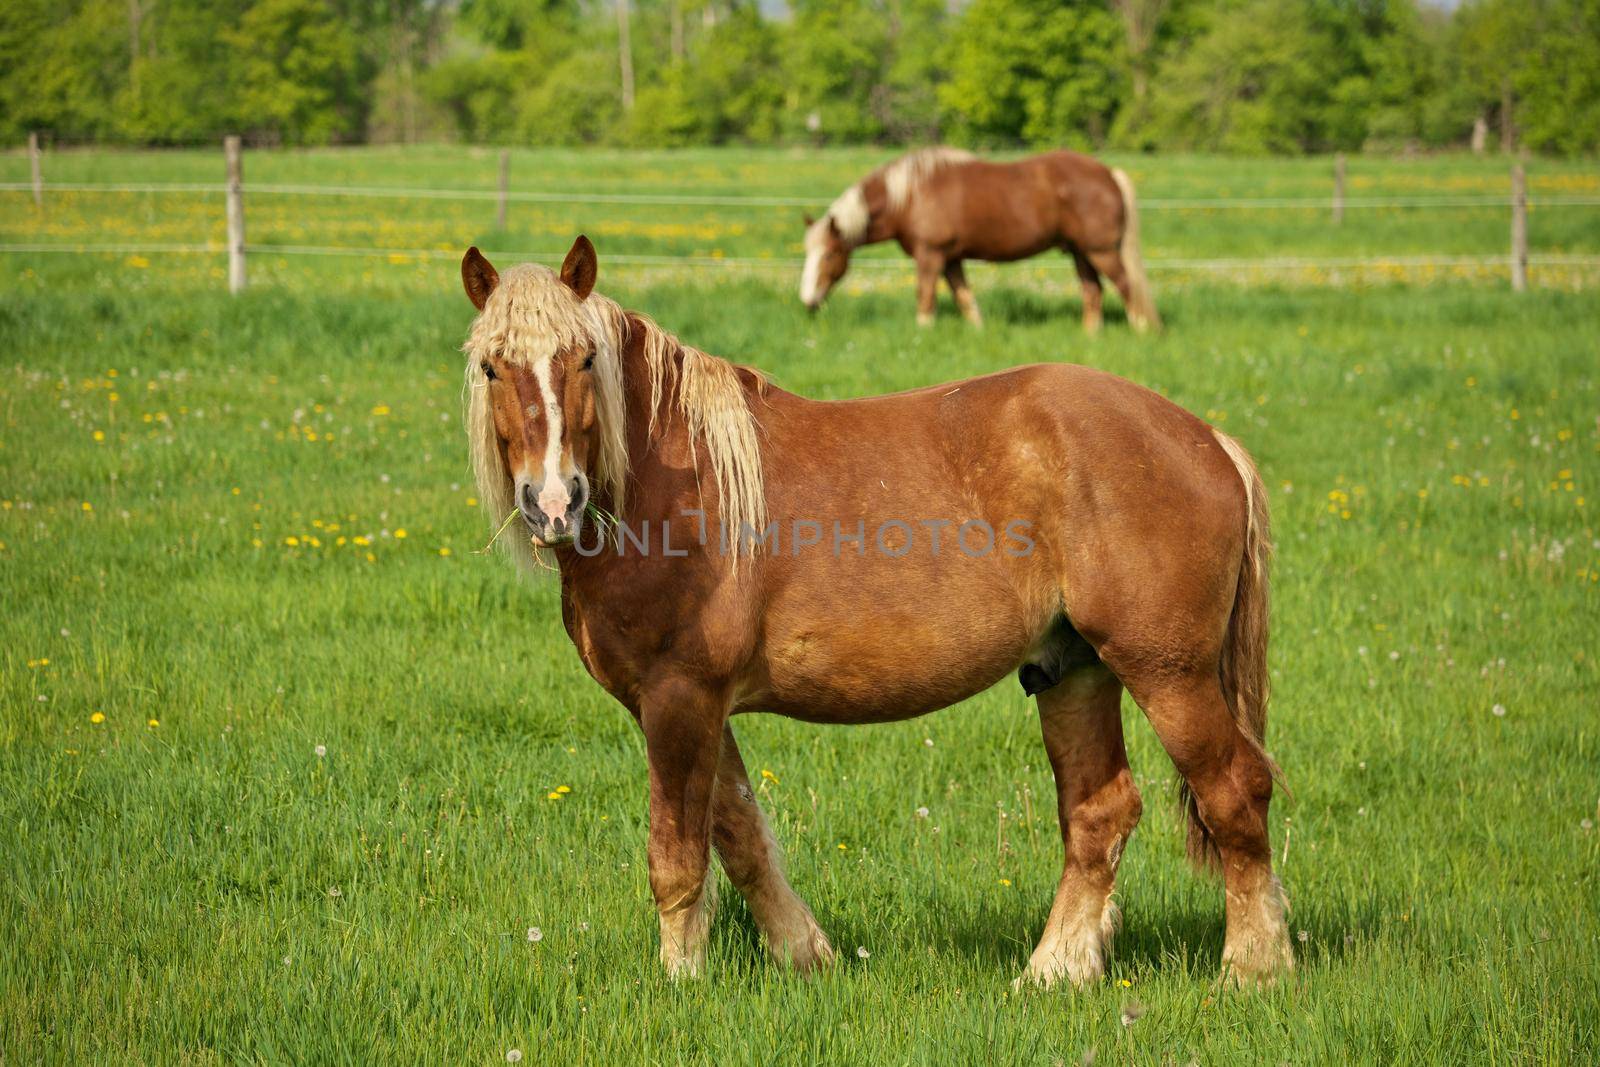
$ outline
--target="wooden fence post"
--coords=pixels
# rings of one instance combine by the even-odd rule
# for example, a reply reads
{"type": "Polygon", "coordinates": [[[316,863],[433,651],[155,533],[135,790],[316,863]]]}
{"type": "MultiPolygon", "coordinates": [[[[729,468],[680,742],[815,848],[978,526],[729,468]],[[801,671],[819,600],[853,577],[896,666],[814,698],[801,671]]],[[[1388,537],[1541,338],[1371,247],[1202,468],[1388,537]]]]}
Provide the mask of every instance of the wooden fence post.
{"type": "Polygon", "coordinates": [[[32,189],[36,207],[42,209],[43,203],[42,199],[43,191],[41,156],[38,135],[36,131],[30,131],[28,139],[28,150],[30,162],[32,189]]]}
{"type": "Polygon", "coordinates": [[[1332,203],[1332,216],[1334,224],[1341,224],[1344,217],[1345,199],[1346,158],[1344,152],[1336,154],[1334,174],[1334,189],[1332,203]]]}
{"type": "Polygon", "coordinates": [[[503,149],[500,154],[499,161],[499,176],[498,205],[496,221],[496,228],[504,231],[507,221],[507,202],[509,187],[509,151],[503,149]]]}
{"type": "Polygon", "coordinates": [[[230,292],[237,294],[246,287],[246,270],[241,145],[239,135],[227,135],[224,142],[226,162],[226,210],[230,292]]]}
{"type": "Polygon", "coordinates": [[[1522,160],[1513,163],[1511,178],[1511,280],[1513,291],[1522,292],[1527,288],[1528,251],[1527,222],[1527,204],[1525,171],[1522,160]]]}

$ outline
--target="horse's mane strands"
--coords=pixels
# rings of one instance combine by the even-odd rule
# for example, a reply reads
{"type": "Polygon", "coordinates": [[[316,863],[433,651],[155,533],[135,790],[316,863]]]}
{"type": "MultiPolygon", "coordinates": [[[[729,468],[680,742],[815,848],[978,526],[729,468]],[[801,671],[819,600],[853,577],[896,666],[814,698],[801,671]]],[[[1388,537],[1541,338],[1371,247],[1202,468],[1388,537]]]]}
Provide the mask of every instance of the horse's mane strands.
{"type": "Polygon", "coordinates": [[[654,434],[663,396],[676,392],[675,411],[683,420],[698,463],[698,448],[703,445],[717,491],[720,517],[729,553],[737,559],[742,541],[739,533],[747,526],[758,534],[766,525],[765,488],[756,424],[735,365],[682,343],[645,315],[633,312],[631,319],[643,332],[643,351],[651,378],[650,432],[654,434]]]}
{"type": "Polygon", "coordinates": [[[971,152],[951,147],[937,146],[916,150],[885,166],[880,172],[885,184],[887,202],[890,210],[898,210],[904,207],[910,196],[921,183],[938,170],[953,164],[972,161],[976,158],[971,152]]]}
{"type": "MultiPolygon", "coordinates": [[[[737,369],[730,363],[683,345],[647,317],[629,313],[597,291],[581,302],[553,271],[533,264],[508,268],[472,327],[464,349],[468,356],[465,377],[467,424],[474,478],[491,528],[498,527],[514,507],[512,479],[504,467],[480,362],[490,354],[528,366],[585,343],[595,346],[594,383],[600,442],[592,477],[608,491],[614,516],[625,518],[628,472],[626,397],[623,384],[623,354],[637,326],[651,379],[650,429],[653,434],[663,392],[676,389],[676,412],[685,421],[692,447],[703,444],[716,486],[722,518],[736,555],[741,522],[758,531],[765,526],[765,490],[756,427],[737,369]]],[[[498,540],[518,563],[531,567],[546,565],[527,537],[511,536],[498,540]]]]}
{"type": "Polygon", "coordinates": [[[823,218],[815,225],[826,226],[826,219],[831,218],[841,240],[853,248],[864,241],[870,221],[870,213],[861,184],[849,186],[832,204],[823,218]]]}
{"type": "Polygon", "coordinates": [[[808,231],[808,244],[821,239],[821,228],[830,218],[842,242],[852,247],[860,245],[865,239],[871,216],[864,189],[867,182],[876,176],[884,182],[888,210],[895,211],[903,209],[915,189],[936,171],[946,166],[976,159],[972,153],[960,149],[939,146],[916,150],[874,171],[861,181],[847,188],[830,206],[827,212],[813,226],[816,236],[808,231]]]}

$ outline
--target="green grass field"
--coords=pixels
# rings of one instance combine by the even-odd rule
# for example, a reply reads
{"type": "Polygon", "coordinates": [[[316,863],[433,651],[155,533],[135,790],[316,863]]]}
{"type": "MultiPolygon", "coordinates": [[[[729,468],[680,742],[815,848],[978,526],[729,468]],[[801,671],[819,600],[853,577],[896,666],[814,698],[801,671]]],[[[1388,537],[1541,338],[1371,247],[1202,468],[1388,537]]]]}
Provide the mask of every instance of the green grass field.
{"type": "MultiPolygon", "coordinates": [[[[252,240],[456,250],[467,244],[561,252],[580,225],[598,240],[602,289],[707,350],[766,368],[780,385],[821,397],[859,396],[1044,359],[1091,363],[1151,385],[1245,441],[1271,487],[1276,536],[1273,747],[1294,793],[1273,805],[1274,843],[1290,895],[1299,969],[1290,983],[1256,995],[1220,991],[1221,889],[1185,867],[1169,762],[1133,705],[1124,710],[1146,812],[1118,880],[1125,925],[1107,983],[1087,992],[1010,993],[1044,922],[1061,861],[1052,790],[1032,705],[1014,682],[915,723],[839,730],[750,716],[736,726],[792,874],[842,953],[835,972],[806,982],[770,968],[742,903],[725,885],[706,981],[675,986],[660,976],[646,870],[644,746],[629,717],[587,678],[560,628],[556,588],[476,553],[489,534],[472,497],[460,421],[460,344],[471,316],[451,258],[253,257],[251,291],[227,297],[218,256],[0,254],[0,971],[0,1062],[502,1062],[514,1048],[530,1063],[1080,1062],[1595,1063],[1600,1053],[1600,307],[1593,272],[1543,273],[1518,297],[1494,276],[1288,279],[1248,286],[1198,273],[1154,276],[1168,332],[1135,338],[1115,313],[1098,340],[1081,336],[1069,273],[1028,264],[975,279],[990,327],[974,334],[951,311],[918,332],[903,272],[862,273],[814,319],[797,305],[790,270],[607,268],[607,252],[793,257],[799,230],[782,210],[514,205],[510,234],[492,232],[492,203],[252,200],[252,240]]],[[[1350,215],[1339,231],[1315,214],[1149,212],[1150,257],[1499,252],[1503,210],[1350,215]]],[[[746,190],[827,199],[878,154],[518,154],[530,188],[746,190]]],[[[53,193],[40,215],[26,193],[0,192],[0,243],[218,240],[220,198],[53,193]]],[[[250,155],[258,180],[492,186],[493,155],[440,149],[250,155]]],[[[1326,162],[1133,161],[1146,197],[1323,191],[1326,162]]],[[[217,153],[47,157],[61,181],[217,180],[217,153]]],[[[1504,188],[1498,161],[1351,162],[1380,191],[1504,188]]],[[[1535,211],[1534,249],[1600,252],[1600,208],[1535,211]]],[[[1600,186],[1594,166],[1539,164],[1532,177],[1575,192],[1600,186]]],[[[0,180],[26,175],[26,160],[0,158],[0,180]]]]}

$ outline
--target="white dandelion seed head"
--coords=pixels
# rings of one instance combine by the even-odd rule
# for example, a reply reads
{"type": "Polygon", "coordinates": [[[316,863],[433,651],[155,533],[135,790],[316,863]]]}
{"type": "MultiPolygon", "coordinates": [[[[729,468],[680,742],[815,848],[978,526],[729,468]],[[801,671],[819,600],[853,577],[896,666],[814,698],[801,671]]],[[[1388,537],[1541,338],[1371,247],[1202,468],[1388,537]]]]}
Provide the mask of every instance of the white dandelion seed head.
{"type": "Polygon", "coordinates": [[[1508,713],[1506,708],[1503,704],[1497,703],[1492,706],[1491,711],[1494,716],[1499,717],[1503,717],[1508,713]]]}
{"type": "Polygon", "coordinates": [[[1368,648],[1365,646],[1359,646],[1357,650],[1357,655],[1364,657],[1368,655],[1368,648]]]}
{"type": "Polygon", "coordinates": [[[317,758],[323,758],[326,756],[327,750],[326,746],[322,744],[319,744],[314,747],[314,753],[317,758]]]}
{"type": "Polygon", "coordinates": [[[925,747],[930,748],[934,747],[934,740],[930,737],[925,737],[924,741],[923,743],[925,747]]]}
{"type": "Polygon", "coordinates": [[[856,954],[859,958],[864,960],[870,958],[870,952],[863,946],[859,946],[856,950],[856,954]]]}
{"type": "Polygon", "coordinates": [[[1587,832],[1593,829],[1594,824],[1592,819],[1585,818],[1581,820],[1580,825],[1581,829],[1587,832]]]}
{"type": "Polygon", "coordinates": [[[586,922],[580,922],[578,928],[582,932],[587,932],[590,928],[590,923],[586,922]]]}
{"type": "Polygon", "coordinates": [[[1306,929],[1302,929],[1298,931],[1297,937],[1300,943],[1307,943],[1310,939],[1310,932],[1306,929]]]}
{"type": "Polygon", "coordinates": [[[338,898],[342,896],[342,890],[337,886],[330,886],[327,891],[327,895],[331,898],[338,898]]]}
{"type": "Polygon", "coordinates": [[[526,935],[527,941],[531,943],[537,943],[542,941],[544,935],[542,931],[538,926],[528,928],[526,935]]]}
{"type": "Polygon", "coordinates": [[[928,818],[930,813],[928,808],[925,806],[919,806],[915,811],[916,816],[919,818],[924,819],[928,818]]]}
{"type": "Polygon", "coordinates": [[[506,1052],[505,1058],[508,1063],[517,1063],[521,1061],[522,1057],[522,1053],[520,1049],[513,1048],[506,1052]]]}

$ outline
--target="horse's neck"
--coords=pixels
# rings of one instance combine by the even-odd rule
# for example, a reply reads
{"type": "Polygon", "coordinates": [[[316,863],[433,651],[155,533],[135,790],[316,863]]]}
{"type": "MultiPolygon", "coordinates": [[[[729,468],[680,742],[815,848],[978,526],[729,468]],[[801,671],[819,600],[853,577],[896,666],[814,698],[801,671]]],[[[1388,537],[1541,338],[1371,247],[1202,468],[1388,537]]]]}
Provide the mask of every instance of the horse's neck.
{"type": "Polygon", "coordinates": [[[873,175],[864,180],[861,187],[868,213],[867,227],[857,247],[878,243],[894,238],[899,231],[900,211],[891,211],[888,202],[887,189],[884,179],[878,175],[873,175]]]}
{"type": "Polygon", "coordinates": [[[622,376],[627,418],[627,443],[631,470],[635,470],[675,434],[679,435],[687,433],[678,410],[678,392],[682,379],[683,348],[672,341],[661,358],[664,364],[658,378],[646,354],[647,327],[641,319],[628,312],[628,338],[622,352],[622,376]],[[654,395],[656,380],[660,381],[659,395],[654,395]]]}

